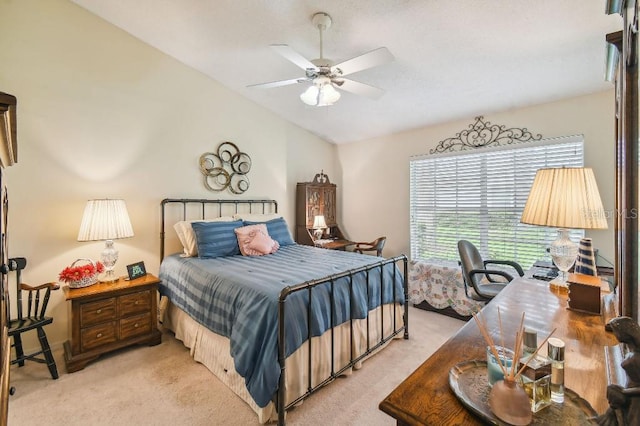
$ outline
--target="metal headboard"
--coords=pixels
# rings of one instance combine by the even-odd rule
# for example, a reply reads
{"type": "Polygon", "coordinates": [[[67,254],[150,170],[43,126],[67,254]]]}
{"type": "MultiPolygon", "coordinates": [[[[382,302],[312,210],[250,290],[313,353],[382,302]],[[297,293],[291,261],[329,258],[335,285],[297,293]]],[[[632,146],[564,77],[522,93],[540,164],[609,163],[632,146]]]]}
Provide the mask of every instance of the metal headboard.
{"type": "Polygon", "coordinates": [[[202,219],[213,218],[223,216],[223,207],[230,206],[230,209],[226,210],[233,214],[237,213],[241,211],[251,213],[278,213],[278,203],[274,200],[255,200],[233,199],[172,199],[168,198],[162,200],[161,203],[160,262],[164,258],[165,252],[165,233],[166,209],[167,205],[182,204],[182,216],[181,220],[187,220],[188,206],[193,205],[200,206],[198,217],[188,217],[191,219],[202,219]],[[217,208],[207,210],[206,206],[217,206],[217,208]]]}

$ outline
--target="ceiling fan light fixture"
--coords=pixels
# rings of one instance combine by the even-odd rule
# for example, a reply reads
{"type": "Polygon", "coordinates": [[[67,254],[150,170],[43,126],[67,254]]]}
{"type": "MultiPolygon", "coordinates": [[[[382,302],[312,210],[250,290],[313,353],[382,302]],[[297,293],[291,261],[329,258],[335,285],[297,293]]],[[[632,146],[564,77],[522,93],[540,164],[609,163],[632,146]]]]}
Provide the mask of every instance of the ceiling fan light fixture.
{"type": "Polygon", "coordinates": [[[332,105],[340,99],[341,95],[333,86],[328,78],[319,77],[314,80],[314,84],[308,88],[300,95],[300,99],[307,105],[312,106],[328,106],[332,105]]]}
{"type": "Polygon", "coordinates": [[[318,106],[327,106],[332,105],[340,99],[341,95],[337,90],[335,90],[332,84],[330,83],[323,85],[320,90],[318,106]]]}
{"type": "Polygon", "coordinates": [[[246,87],[272,88],[312,81],[313,84],[300,95],[300,99],[308,106],[327,106],[332,105],[340,99],[341,94],[337,89],[368,97],[372,99],[378,99],[384,92],[383,90],[367,84],[344,78],[345,76],[387,63],[395,59],[386,47],[381,47],[339,63],[335,64],[329,59],[323,57],[323,32],[332,26],[332,19],[327,13],[319,12],[312,16],[313,25],[318,28],[320,39],[320,57],[313,60],[307,59],[285,44],[272,44],[271,48],[283,57],[305,71],[305,77],[250,85],[246,87]]]}
{"type": "Polygon", "coordinates": [[[300,99],[307,105],[311,106],[315,106],[318,104],[319,92],[319,88],[315,85],[311,85],[300,95],[300,99]]]}

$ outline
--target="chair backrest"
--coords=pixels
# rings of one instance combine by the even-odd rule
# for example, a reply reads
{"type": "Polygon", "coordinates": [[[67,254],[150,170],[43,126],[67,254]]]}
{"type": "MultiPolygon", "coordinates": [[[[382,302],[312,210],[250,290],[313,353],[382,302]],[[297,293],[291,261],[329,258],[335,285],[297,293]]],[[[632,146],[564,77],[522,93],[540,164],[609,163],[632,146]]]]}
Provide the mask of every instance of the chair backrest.
{"type": "Polygon", "coordinates": [[[379,238],[375,240],[373,244],[376,250],[376,252],[377,256],[381,256],[382,254],[383,249],[386,242],[386,237],[382,236],[384,237],[379,237],[379,238]]]}
{"type": "MultiPolygon", "coordinates": [[[[16,285],[16,298],[17,318],[21,320],[23,317],[23,305],[21,287],[21,272],[26,266],[27,260],[23,257],[19,257],[17,258],[12,258],[8,259],[8,267],[9,271],[15,271],[16,273],[15,279],[16,285]]],[[[10,311],[11,307],[9,303],[7,306],[8,318],[12,319],[10,311]]]]}
{"type": "Polygon", "coordinates": [[[477,248],[470,242],[466,240],[460,240],[458,243],[458,250],[460,258],[460,263],[462,270],[463,277],[466,283],[476,288],[480,283],[482,276],[481,274],[476,274],[472,277],[468,276],[470,271],[476,269],[484,269],[484,262],[477,248]]]}
{"type": "Polygon", "coordinates": [[[21,271],[26,268],[27,262],[26,258],[22,257],[17,257],[8,259],[8,267],[9,271],[15,271],[16,289],[16,305],[17,315],[14,319],[11,316],[9,303],[7,306],[8,316],[9,319],[23,320],[25,318],[44,318],[50,297],[51,289],[58,289],[57,285],[46,284],[38,287],[32,287],[22,283],[21,271]],[[27,311],[25,316],[23,309],[23,291],[28,294],[26,307],[27,311]]]}

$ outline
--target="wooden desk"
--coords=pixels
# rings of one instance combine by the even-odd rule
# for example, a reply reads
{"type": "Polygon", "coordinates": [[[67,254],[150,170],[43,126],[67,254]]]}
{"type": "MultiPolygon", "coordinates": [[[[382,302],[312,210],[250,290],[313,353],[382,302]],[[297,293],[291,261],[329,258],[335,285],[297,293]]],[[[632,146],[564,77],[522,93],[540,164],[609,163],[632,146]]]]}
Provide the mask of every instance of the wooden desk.
{"type": "MultiPolygon", "coordinates": [[[[496,308],[500,307],[506,347],[514,347],[515,336],[523,311],[526,312],[525,325],[538,331],[539,344],[555,326],[555,336],[565,341],[565,385],[587,400],[600,415],[608,406],[606,395],[607,378],[604,357],[604,346],[618,344],[613,334],[605,332],[602,316],[584,314],[566,309],[567,303],[567,294],[558,294],[549,289],[548,283],[530,279],[520,278],[515,280],[481,311],[495,342],[499,339],[499,324],[496,308]]],[[[486,345],[474,320],[470,320],[453,336],[379,404],[380,409],[397,420],[398,425],[443,424],[481,424],[480,420],[464,407],[450,389],[448,379],[450,368],[462,361],[474,359],[486,359],[486,345]]]]}
{"type": "Polygon", "coordinates": [[[354,242],[344,239],[337,239],[321,244],[316,242],[315,245],[317,247],[328,249],[336,250],[340,250],[344,251],[348,246],[356,244],[354,242]]]}

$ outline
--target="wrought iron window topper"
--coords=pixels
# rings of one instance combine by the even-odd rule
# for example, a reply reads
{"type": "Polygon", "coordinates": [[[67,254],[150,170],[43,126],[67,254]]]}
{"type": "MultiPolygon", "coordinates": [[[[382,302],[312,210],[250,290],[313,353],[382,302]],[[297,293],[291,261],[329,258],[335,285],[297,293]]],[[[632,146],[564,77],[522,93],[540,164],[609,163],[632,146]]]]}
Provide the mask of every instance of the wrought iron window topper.
{"type": "Polygon", "coordinates": [[[216,153],[210,152],[206,152],[201,155],[199,160],[200,170],[204,177],[204,184],[206,188],[212,191],[221,192],[228,188],[231,193],[238,194],[242,194],[249,188],[250,182],[247,175],[251,168],[251,159],[248,154],[241,152],[237,146],[231,142],[225,141],[219,145],[216,153]]]}
{"type": "Polygon", "coordinates": [[[469,124],[469,128],[457,133],[455,137],[445,139],[439,142],[435,148],[430,150],[430,154],[449,152],[460,151],[485,147],[507,145],[522,142],[541,140],[542,134],[533,135],[527,128],[508,128],[504,125],[493,124],[488,121],[484,121],[484,116],[478,116],[473,124],[469,124]]]}

